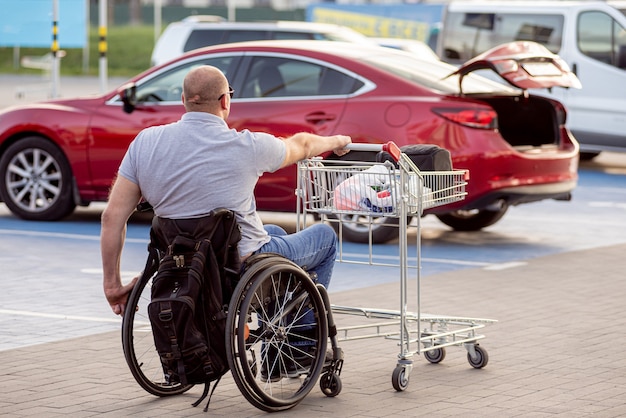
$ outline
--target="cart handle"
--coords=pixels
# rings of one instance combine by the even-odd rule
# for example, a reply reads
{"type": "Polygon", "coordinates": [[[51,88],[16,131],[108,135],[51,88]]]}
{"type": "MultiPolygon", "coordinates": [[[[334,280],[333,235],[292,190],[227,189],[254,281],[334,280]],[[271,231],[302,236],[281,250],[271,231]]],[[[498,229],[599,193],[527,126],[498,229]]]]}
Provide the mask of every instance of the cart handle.
{"type": "Polygon", "coordinates": [[[400,160],[401,150],[394,142],[390,141],[389,142],[382,144],[351,143],[346,146],[347,150],[362,151],[372,151],[377,152],[384,151],[390,154],[396,162],[400,160]]]}

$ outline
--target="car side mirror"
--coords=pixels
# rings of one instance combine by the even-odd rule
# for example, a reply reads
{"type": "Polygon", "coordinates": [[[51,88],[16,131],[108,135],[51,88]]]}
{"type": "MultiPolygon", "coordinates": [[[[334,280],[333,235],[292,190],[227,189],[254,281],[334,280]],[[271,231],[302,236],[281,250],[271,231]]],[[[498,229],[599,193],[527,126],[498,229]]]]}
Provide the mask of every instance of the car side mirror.
{"type": "Polygon", "coordinates": [[[135,108],[137,103],[136,96],[136,85],[133,83],[129,83],[119,88],[118,93],[123,103],[123,110],[127,113],[132,113],[135,108]]]}

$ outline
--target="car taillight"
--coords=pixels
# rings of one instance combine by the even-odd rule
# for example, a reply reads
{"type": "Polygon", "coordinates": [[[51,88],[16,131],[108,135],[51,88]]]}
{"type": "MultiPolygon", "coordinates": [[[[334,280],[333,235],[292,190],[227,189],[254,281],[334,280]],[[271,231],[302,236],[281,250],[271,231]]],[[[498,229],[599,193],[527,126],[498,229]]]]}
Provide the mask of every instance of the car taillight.
{"type": "Polygon", "coordinates": [[[497,114],[494,110],[486,109],[449,108],[437,108],[432,110],[437,114],[453,122],[469,127],[481,129],[495,129],[497,126],[497,114]]]}

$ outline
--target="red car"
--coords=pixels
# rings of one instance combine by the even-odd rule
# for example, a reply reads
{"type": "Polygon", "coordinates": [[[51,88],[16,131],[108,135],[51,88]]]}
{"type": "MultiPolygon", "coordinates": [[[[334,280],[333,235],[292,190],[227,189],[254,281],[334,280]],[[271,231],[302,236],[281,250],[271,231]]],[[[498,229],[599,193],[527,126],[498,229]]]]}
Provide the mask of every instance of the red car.
{"type": "MultiPolygon", "coordinates": [[[[0,113],[0,196],[12,212],[23,219],[54,220],[70,214],[76,206],[105,200],[125,149],[143,127],[174,122],[185,111],[180,101],[182,80],[191,67],[208,63],[223,70],[235,91],[228,125],[234,128],[266,131],[282,137],[304,130],[325,135],[339,133],[350,135],[355,142],[377,143],[393,140],[399,145],[431,143],[450,150],[454,167],[470,170],[469,194],[463,202],[430,210],[442,221],[456,230],[477,230],[499,221],[509,206],[545,199],[568,200],[577,182],[578,144],[565,126],[566,110],[559,102],[527,93],[526,88],[562,86],[577,87],[578,81],[561,60],[538,44],[520,41],[483,54],[459,69],[441,62],[420,59],[416,55],[383,47],[320,41],[264,41],[216,46],[193,51],[164,65],[149,69],[114,91],[101,96],[56,100],[9,108],[0,113]],[[517,88],[493,81],[469,72],[487,69],[496,70],[517,88]]],[[[295,211],[295,166],[262,177],[256,191],[258,209],[270,211],[295,211]]],[[[367,241],[367,232],[356,225],[343,233],[348,240],[367,241]]],[[[379,243],[389,239],[395,228],[376,228],[374,239],[379,243]]],[[[381,225],[398,219],[376,218],[381,225]]],[[[358,154],[348,153],[349,158],[362,158],[358,154]]],[[[207,172],[207,188],[212,186],[207,172]]]]}

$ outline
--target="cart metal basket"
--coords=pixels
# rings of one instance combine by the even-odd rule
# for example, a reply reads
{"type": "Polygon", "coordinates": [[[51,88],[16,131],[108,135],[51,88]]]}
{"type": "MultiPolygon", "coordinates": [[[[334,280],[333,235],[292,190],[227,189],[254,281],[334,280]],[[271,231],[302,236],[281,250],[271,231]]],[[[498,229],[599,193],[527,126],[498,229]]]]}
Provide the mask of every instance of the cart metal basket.
{"type": "Polygon", "coordinates": [[[345,263],[398,267],[400,278],[400,310],[392,310],[331,305],[333,313],[356,315],[369,319],[383,319],[383,322],[365,323],[339,328],[339,339],[348,340],[381,337],[397,340],[400,348],[397,365],[392,374],[392,385],[398,392],[407,388],[414,354],[423,354],[430,363],[439,363],[445,356],[446,347],[463,345],[466,349],[468,361],[473,368],[482,368],[488,363],[488,354],[477,342],[485,336],[476,332],[496,320],[490,319],[428,314],[420,312],[421,228],[420,220],[424,210],[457,202],[465,198],[469,173],[465,170],[439,171],[422,171],[392,142],[384,144],[350,144],[349,149],[361,151],[386,151],[396,160],[378,163],[359,161],[340,161],[315,158],[302,161],[298,164],[298,187],[296,192],[298,200],[298,227],[304,227],[311,214],[332,225],[338,232],[339,241],[338,262],[345,263]],[[346,223],[358,221],[370,227],[367,258],[344,250],[343,228],[346,223]],[[397,218],[398,238],[398,253],[390,258],[387,246],[373,245],[372,229],[380,226],[379,220],[384,218],[397,218]],[[409,254],[408,232],[411,228],[415,230],[415,256],[409,254]],[[377,251],[385,246],[383,255],[377,251]],[[413,216],[417,222],[409,222],[413,216]],[[410,303],[414,310],[409,309],[410,303]]]}

